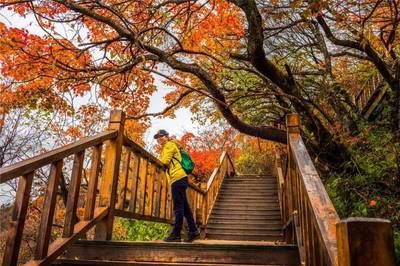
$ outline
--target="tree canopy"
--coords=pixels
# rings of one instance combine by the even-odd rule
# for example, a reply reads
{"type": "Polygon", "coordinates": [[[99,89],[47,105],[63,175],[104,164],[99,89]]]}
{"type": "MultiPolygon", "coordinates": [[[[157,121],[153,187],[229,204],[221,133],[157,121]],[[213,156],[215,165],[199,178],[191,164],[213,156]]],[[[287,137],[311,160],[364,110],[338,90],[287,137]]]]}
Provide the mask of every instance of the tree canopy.
{"type": "Polygon", "coordinates": [[[388,90],[392,133],[399,134],[400,77],[398,35],[398,1],[282,1],[230,0],[198,1],[194,0],[70,1],[0,0],[0,6],[24,16],[33,16],[46,34],[41,36],[0,23],[0,64],[3,77],[0,81],[0,98],[3,104],[3,113],[17,106],[26,106],[67,111],[72,107],[63,99],[62,94],[83,95],[95,90],[96,95],[112,106],[124,109],[132,119],[142,119],[151,115],[168,115],[181,106],[190,107],[193,112],[202,113],[210,117],[223,117],[235,128],[243,133],[282,143],[286,141],[285,132],[272,125],[283,122],[285,113],[296,112],[301,114],[303,131],[310,147],[333,160],[343,161],[347,158],[346,145],[340,135],[351,135],[363,118],[353,99],[365,87],[372,86],[370,81],[377,78],[378,85],[388,90]],[[157,76],[167,84],[174,86],[175,90],[166,96],[169,106],[158,113],[146,114],[149,98],[155,91],[154,81],[157,76]],[[69,33],[63,35],[60,29],[69,33]]]}

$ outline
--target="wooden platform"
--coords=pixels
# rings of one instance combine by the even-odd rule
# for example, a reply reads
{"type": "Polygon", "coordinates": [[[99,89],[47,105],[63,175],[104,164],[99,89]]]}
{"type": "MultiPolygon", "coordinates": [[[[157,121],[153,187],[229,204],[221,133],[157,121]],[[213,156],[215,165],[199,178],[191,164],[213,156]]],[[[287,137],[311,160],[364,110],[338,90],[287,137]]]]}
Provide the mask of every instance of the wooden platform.
{"type": "Polygon", "coordinates": [[[276,242],[254,241],[233,241],[211,240],[201,240],[191,243],[168,243],[161,241],[137,241],[133,242],[123,241],[79,241],[69,248],[65,254],[53,264],[62,265],[172,265],[281,265],[299,265],[299,261],[298,250],[296,246],[276,242]]]}

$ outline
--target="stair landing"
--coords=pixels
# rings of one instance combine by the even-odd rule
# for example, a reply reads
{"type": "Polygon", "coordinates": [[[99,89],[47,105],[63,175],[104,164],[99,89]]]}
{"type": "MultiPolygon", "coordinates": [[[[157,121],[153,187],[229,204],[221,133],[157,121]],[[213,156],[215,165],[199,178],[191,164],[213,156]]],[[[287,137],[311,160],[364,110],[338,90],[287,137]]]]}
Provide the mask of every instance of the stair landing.
{"type": "Polygon", "coordinates": [[[279,244],[267,242],[260,242],[204,240],[198,240],[192,243],[168,243],[161,241],[137,241],[133,242],[121,241],[92,241],[82,240],[73,244],[61,258],[54,262],[54,265],[165,265],[205,265],[203,266],[213,265],[299,265],[298,249],[295,245],[279,244]]]}

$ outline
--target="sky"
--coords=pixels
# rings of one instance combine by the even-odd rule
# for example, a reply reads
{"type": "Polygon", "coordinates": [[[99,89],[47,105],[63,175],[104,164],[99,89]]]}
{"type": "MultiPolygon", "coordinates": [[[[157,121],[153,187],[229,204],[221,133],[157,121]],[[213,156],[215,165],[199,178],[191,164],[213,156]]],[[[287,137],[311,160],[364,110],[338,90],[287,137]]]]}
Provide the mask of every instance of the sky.
{"type": "MultiPolygon", "coordinates": [[[[164,129],[172,135],[174,135],[178,137],[182,136],[185,132],[189,132],[196,133],[200,125],[193,120],[193,114],[186,108],[181,108],[175,113],[176,117],[172,119],[170,118],[157,118],[151,117],[151,126],[146,132],[144,138],[147,147],[152,147],[155,142],[153,138],[154,134],[160,129],[164,129]]],[[[148,111],[149,113],[158,112],[162,110],[167,106],[163,98],[163,96],[171,90],[171,88],[169,88],[163,84],[162,84],[161,80],[156,77],[155,85],[157,86],[157,91],[151,98],[149,109],[148,111]]]]}

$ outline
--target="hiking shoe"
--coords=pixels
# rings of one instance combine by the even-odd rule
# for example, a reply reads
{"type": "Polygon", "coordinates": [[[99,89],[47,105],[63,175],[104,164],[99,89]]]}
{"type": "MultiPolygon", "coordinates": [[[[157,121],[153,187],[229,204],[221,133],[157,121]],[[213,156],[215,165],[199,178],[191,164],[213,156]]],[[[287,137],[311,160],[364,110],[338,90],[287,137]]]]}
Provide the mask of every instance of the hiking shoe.
{"type": "Polygon", "coordinates": [[[200,232],[198,231],[194,231],[196,232],[190,232],[189,231],[188,236],[185,240],[185,242],[192,242],[194,240],[199,238],[200,236],[200,232]]]}
{"type": "Polygon", "coordinates": [[[163,241],[168,242],[181,242],[181,237],[173,234],[170,234],[167,238],[163,239],[163,241]]]}

